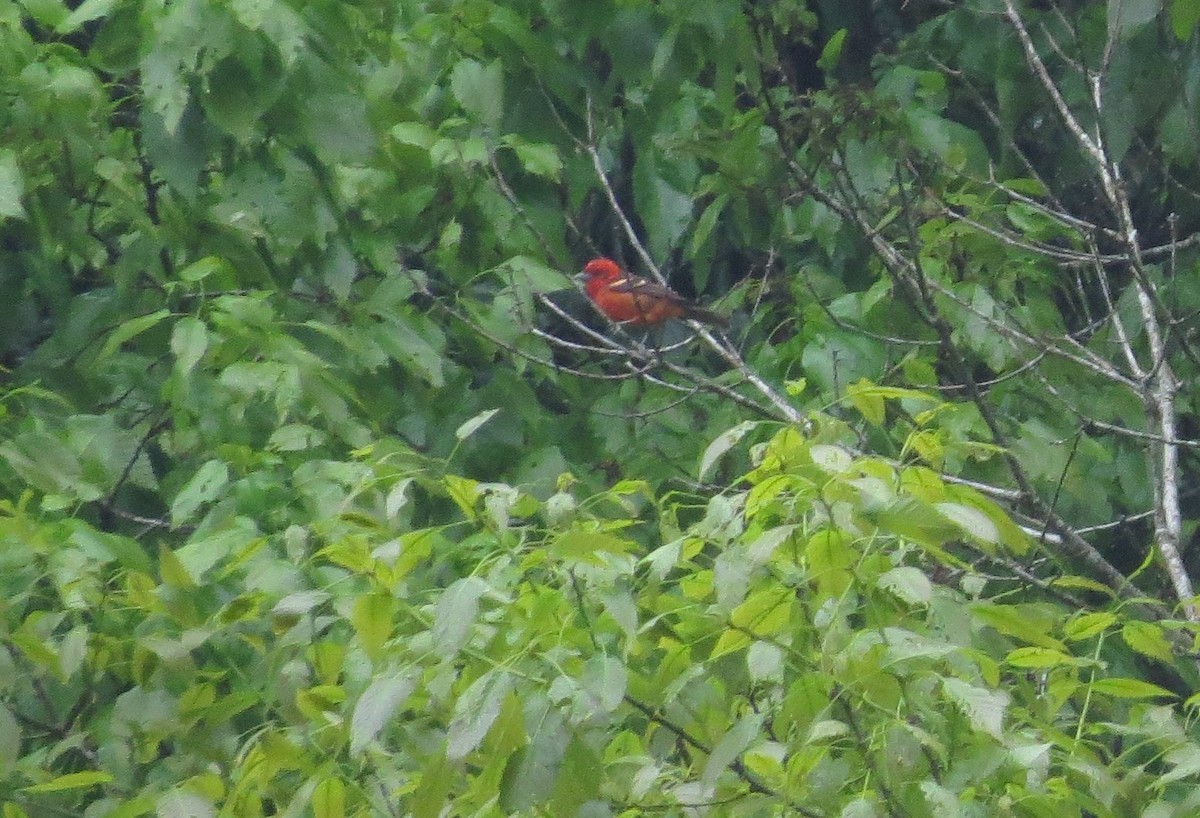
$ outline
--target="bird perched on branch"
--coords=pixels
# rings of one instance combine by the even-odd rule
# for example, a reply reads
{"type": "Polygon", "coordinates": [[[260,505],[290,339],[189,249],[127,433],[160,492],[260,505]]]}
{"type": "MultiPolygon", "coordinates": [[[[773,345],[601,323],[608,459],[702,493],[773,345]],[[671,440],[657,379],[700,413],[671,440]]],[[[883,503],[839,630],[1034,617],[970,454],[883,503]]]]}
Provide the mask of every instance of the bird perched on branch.
{"type": "Polygon", "coordinates": [[[687,299],[665,285],[626,273],[612,259],[601,257],[590,260],[584,267],[585,291],[597,309],[614,322],[640,327],[654,327],[672,318],[690,319],[720,327],[729,326],[726,318],[687,299]]]}

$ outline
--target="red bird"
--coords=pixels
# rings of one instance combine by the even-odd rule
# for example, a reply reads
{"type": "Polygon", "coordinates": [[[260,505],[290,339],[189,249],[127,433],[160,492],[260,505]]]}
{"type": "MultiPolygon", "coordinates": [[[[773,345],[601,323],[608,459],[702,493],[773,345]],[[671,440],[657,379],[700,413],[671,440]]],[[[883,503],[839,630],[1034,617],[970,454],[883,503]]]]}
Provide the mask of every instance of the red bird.
{"type": "Polygon", "coordinates": [[[671,318],[690,319],[721,327],[729,326],[725,317],[704,308],[680,295],[665,285],[626,273],[612,259],[601,257],[590,260],[584,267],[585,291],[598,310],[614,322],[640,327],[654,327],[671,318]]]}

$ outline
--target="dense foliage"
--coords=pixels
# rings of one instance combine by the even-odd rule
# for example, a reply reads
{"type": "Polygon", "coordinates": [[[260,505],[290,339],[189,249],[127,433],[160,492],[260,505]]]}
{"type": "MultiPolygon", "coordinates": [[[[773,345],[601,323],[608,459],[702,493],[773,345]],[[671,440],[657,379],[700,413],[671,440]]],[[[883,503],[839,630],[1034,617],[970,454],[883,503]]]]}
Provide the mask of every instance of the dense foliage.
{"type": "Polygon", "coordinates": [[[0,472],[0,816],[670,815],[1185,817],[1200,813],[1196,576],[1200,193],[1200,0],[1053,3],[671,2],[541,0],[345,3],[268,0],[0,0],[0,472]],[[679,324],[646,334],[607,324],[589,308],[569,275],[601,252],[732,315],[727,336],[679,324]]]}

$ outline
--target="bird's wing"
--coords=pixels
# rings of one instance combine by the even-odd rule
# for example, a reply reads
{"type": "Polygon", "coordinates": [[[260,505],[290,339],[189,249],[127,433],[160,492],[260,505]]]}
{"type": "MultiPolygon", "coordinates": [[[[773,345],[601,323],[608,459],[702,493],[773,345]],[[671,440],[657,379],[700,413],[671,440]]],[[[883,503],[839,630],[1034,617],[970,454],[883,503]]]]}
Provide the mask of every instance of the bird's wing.
{"type": "Polygon", "coordinates": [[[640,277],[626,276],[614,280],[607,285],[610,291],[620,293],[628,293],[638,296],[643,296],[652,300],[665,300],[677,303],[685,303],[686,299],[668,287],[659,283],[640,277]]]}

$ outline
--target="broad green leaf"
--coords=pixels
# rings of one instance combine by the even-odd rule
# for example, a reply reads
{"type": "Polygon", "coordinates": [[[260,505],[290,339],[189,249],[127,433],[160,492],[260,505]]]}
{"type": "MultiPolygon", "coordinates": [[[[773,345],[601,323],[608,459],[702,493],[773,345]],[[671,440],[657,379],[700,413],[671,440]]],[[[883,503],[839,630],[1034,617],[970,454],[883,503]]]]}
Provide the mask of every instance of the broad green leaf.
{"type": "Polygon", "coordinates": [[[89,788],[99,784],[106,784],[112,782],[115,778],[110,774],[103,771],[86,771],[61,775],[49,781],[23,788],[23,791],[31,794],[57,792],[82,788],[89,788]]]}
{"type": "Polygon", "coordinates": [[[1158,685],[1136,679],[1124,678],[1103,678],[1092,683],[1091,687],[1094,692],[1118,698],[1130,699],[1178,698],[1177,694],[1158,685]]]}
{"type": "Polygon", "coordinates": [[[1069,621],[1064,628],[1065,635],[1069,640],[1077,641],[1091,638],[1105,631],[1114,625],[1117,621],[1116,615],[1110,612],[1096,611],[1081,614],[1069,621]]]}
{"type": "Polygon", "coordinates": [[[496,62],[486,65],[471,59],[462,59],[454,66],[450,78],[450,88],[455,98],[463,108],[485,126],[493,127],[499,124],[504,111],[503,76],[500,63],[496,62]]]}
{"type": "Polygon", "coordinates": [[[701,458],[698,470],[698,479],[705,480],[715,464],[748,433],[757,428],[759,424],[753,421],[744,421],[720,434],[706,448],[701,458]]]}
{"type": "Polygon", "coordinates": [[[0,219],[11,218],[24,218],[26,214],[22,199],[24,191],[24,183],[22,173],[17,161],[17,153],[10,148],[0,148],[0,219]]]}
{"type": "Polygon", "coordinates": [[[171,344],[171,349],[176,358],[176,369],[182,375],[188,375],[203,356],[208,347],[209,342],[207,329],[204,323],[190,316],[186,316],[177,321],[172,331],[171,344]]]}
{"type": "Polygon", "coordinates": [[[372,662],[378,662],[382,657],[382,652],[393,631],[393,620],[396,603],[395,598],[389,594],[381,593],[371,593],[358,598],[354,605],[351,620],[363,649],[372,662]]]}
{"type": "Polygon", "coordinates": [[[1136,621],[1132,621],[1123,626],[1121,633],[1123,639],[1129,647],[1141,654],[1168,663],[1172,661],[1173,655],[1171,647],[1161,626],[1155,623],[1136,621]]]}
{"type": "Polygon", "coordinates": [[[701,782],[708,787],[715,786],[718,776],[733,763],[759,734],[763,724],[764,714],[751,712],[743,716],[727,731],[715,745],[706,762],[701,777],[701,782]]]}
{"type": "Polygon", "coordinates": [[[556,148],[550,144],[532,144],[521,141],[515,141],[512,145],[513,150],[524,168],[527,172],[555,181],[559,179],[562,169],[562,161],[556,148]]]}
{"type": "Polygon", "coordinates": [[[393,126],[389,132],[392,138],[402,144],[414,145],[428,150],[438,139],[437,132],[424,123],[416,122],[401,122],[393,126]]]}
{"type": "Polygon", "coordinates": [[[421,772],[410,805],[414,818],[438,818],[444,811],[451,786],[454,781],[454,767],[444,755],[437,753],[421,772]]]}
{"type": "Polygon", "coordinates": [[[898,566],[882,574],[877,581],[880,587],[896,596],[905,602],[916,605],[928,604],[932,596],[932,584],[924,572],[914,567],[908,566],[898,566]]]}
{"type": "Polygon", "coordinates": [[[503,669],[495,669],[487,672],[474,681],[455,703],[453,716],[447,729],[447,757],[452,760],[462,759],[479,746],[499,714],[502,704],[512,687],[511,675],[503,669]]]}
{"type": "Polygon", "coordinates": [[[456,581],[442,593],[438,601],[434,618],[432,633],[436,649],[444,658],[452,658],[468,640],[478,613],[480,597],[487,591],[487,585],[481,578],[470,576],[456,581]]]}
{"type": "Polygon", "coordinates": [[[754,643],[754,636],[742,628],[728,628],[722,632],[709,655],[709,660],[713,661],[727,654],[747,648],[754,643]]]}
{"type": "Polygon", "coordinates": [[[124,343],[155,326],[170,315],[170,311],[164,308],[148,314],[137,317],[123,323],[110,333],[99,354],[100,359],[111,357],[124,343]]]}
{"type": "Polygon", "coordinates": [[[171,506],[171,518],[174,525],[180,525],[190,520],[201,505],[211,502],[221,495],[229,481],[229,470],[224,462],[217,460],[209,460],[201,466],[176,496],[171,506]]]}
{"type": "Polygon", "coordinates": [[[562,759],[562,764],[548,803],[550,815],[578,815],[582,805],[597,798],[601,792],[603,766],[596,754],[586,742],[577,737],[573,737],[567,746],[562,759]]]}
{"type": "Polygon", "coordinates": [[[409,697],[416,688],[419,679],[411,670],[376,678],[361,695],[354,709],[350,725],[350,754],[355,755],[363,751],[392,719],[396,711],[409,697]]]}
{"type": "Polygon", "coordinates": [[[1193,34],[1200,23],[1200,0],[1173,0],[1170,4],[1170,15],[1173,32],[1178,40],[1185,41],[1193,34]]]}
{"type": "Polygon", "coordinates": [[[1087,662],[1057,650],[1039,647],[1022,647],[1014,650],[1009,653],[1005,660],[1009,664],[1017,668],[1038,669],[1051,669],[1061,667],[1072,667],[1084,664],[1087,662]]]}
{"type": "Polygon", "coordinates": [[[557,537],[551,547],[551,552],[562,558],[582,560],[595,562],[601,559],[599,555],[606,553],[621,554],[628,553],[636,546],[633,542],[605,532],[570,530],[557,537]]]}
{"type": "Polygon", "coordinates": [[[1002,690],[992,690],[971,685],[957,678],[951,677],[943,679],[943,690],[947,696],[967,717],[975,729],[985,732],[998,740],[1003,740],[1003,717],[1011,701],[1009,694],[1002,690]]]}
{"type": "Polygon", "coordinates": [[[0,774],[8,775],[20,755],[22,736],[22,730],[10,710],[0,704],[0,774]]]}
{"type": "Polygon", "coordinates": [[[184,789],[175,789],[165,793],[158,798],[156,805],[156,814],[158,818],[217,818],[218,813],[212,801],[203,795],[184,789]]]}
{"type": "Polygon", "coordinates": [[[322,779],[315,788],[312,797],[311,802],[314,818],[343,818],[346,814],[346,795],[344,782],[333,774],[322,779]]]}
{"type": "Polygon", "coordinates": [[[1133,30],[1150,22],[1159,14],[1163,7],[1163,0],[1108,0],[1108,22],[1110,31],[1122,37],[1126,36],[1133,30]]]}
{"type": "Polygon", "coordinates": [[[624,663],[614,657],[597,655],[588,660],[579,681],[582,690],[589,694],[590,705],[589,710],[592,716],[609,714],[622,703],[627,688],[627,673],[624,663]]]}
{"type": "Polygon", "coordinates": [[[757,635],[768,636],[778,633],[789,623],[795,602],[795,596],[792,590],[782,587],[768,587],[753,592],[748,598],[734,609],[730,616],[731,623],[738,628],[744,628],[757,635]]]}
{"type": "Polygon", "coordinates": [[[818,67],[827,74],[834,72],[838,66],[848,32],[846,28],[839,28],[825,44],[817,61],[818,67]]]}
{"type": "Polygon", "coordinates": [[[483,411],[473,417],[459,426],[455,432],[455,437],[460,441],[469,437],[477,430],[501,410],[497,408],[483,411]]]}
{"type": "Polygon", "coordinates": [[[957,525],[969,536],[978,543],[985,546],[991,546],[999,544],[999,533],[997,527],[988,516],[981,511],[973,507],[957,503],[941,502],[933,505],[943,517],[957,525]]]}

